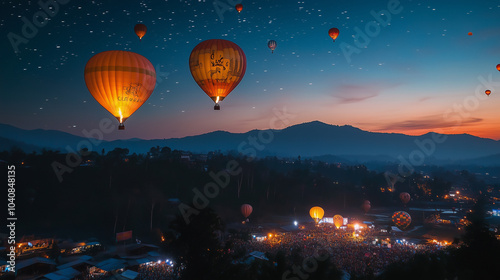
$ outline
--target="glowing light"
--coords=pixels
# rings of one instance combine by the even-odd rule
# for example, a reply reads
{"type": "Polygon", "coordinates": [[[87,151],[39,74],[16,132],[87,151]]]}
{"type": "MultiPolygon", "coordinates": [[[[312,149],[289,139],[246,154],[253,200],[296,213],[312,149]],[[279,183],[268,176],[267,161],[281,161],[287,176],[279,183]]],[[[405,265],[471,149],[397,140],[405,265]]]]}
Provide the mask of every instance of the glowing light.
{"type": "Polygon", "coordinates": [[[298,224],[298,222],[296,221],[294,221],[294,225],[297,226],[298,224]]]}
{"type": "Polygon", "coordinates": [[[215,103],[218,103],[220,98],[221,97],[217,96],[216,99],[215,103]]]}
{"type": "Polygon", "coordinates": [[[119,109],[120,123],[120,124],[123,123],[123,117],[122,112],[120,107],[119,109]]]}

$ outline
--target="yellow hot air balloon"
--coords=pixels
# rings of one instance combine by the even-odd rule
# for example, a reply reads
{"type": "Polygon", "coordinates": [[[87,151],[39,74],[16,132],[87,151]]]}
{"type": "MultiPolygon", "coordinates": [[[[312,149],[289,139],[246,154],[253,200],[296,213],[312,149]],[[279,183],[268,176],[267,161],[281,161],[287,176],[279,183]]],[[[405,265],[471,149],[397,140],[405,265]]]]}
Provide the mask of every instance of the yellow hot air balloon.
{"type": "Polygon", "coordinates": [[[337,229],[341,227],[343,224],[343,217],[340,215],[335,215],[333,218],[333,220],[334,224],[337,229]]]}
{"type": "Polygon", "coordinates": [[[321,207],[315,206],[310,209],[310,215],[315,221],[317,223],[322,219],[324,215],[324,211],[321,207]]]}
{"type": "Polygon", "coordinates": [[[191,52],[189,60],[190,71],[194,79],[201,88],[215,103],[214,110],[220,110],[220,106],[218,103],[224,99],[239,83],[242,79],[246,70],[246,57],[242,49],[234,43],[223,39],[211,39],[199,43],[191,52]]]}
{"type": "Polygon", "coordinates": [[[131,116],[150,96],[154,89],[156,81],[156,73],[154,68],[150,61],[141,55],[132,52],[115,50],[102,52],[95,55],[87,62],[84,73],[85,81],[88,89],[95,99],[120,122],[119,129],[123,131],[124,127],[123,122],[131,116]]]}

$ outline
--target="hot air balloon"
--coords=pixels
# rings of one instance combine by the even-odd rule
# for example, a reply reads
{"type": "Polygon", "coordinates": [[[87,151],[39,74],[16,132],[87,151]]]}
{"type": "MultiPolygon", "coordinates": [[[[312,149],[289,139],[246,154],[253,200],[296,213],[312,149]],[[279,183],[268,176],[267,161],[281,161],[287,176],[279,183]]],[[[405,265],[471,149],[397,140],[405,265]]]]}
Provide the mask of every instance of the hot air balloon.
{"type": "Polygon", "coordinates": [[[124,129],[123,123],[149,98],[154,89],[156,81],[156,73],[154,68],[150,61],[143,56],[132,52],[114,50],[116,51],[107,51],[99,53],[90,58],[85,67],[84,74],[85,81],[88,89],[94,98],[120,122],[119,131],[124,129]]]}
{"type": "Polygon", "coordinates": [[[242,79],[246,70],[246,57],[242,49],[234,43],[223,39],[211,39],[199,43],[191,52],[189,60],[190,71],[194,79],[200,87],[215,103],[214,110],[220,110],[219,102],[223,100],[239,83],[242,79]]]}
{"type": "Polygon", "coordinates": [[[135,25],[134,30],[136,34],[139,38],[141,41],[142,39],[142,37],[146,34],[147,30],[147,29],[146,25],[140,23],[135,25]]]}
{"type": "Polygon", "coordinates": [[[474,34],[471,32],[469,32],[468,35],[471,36],[474,34]]]}
{"type": "Polygon", "coordinates": [[[322,219],[324,215],[324,211],[321,207],[315,206],[310,209],[310,215],[315,221],[317,223],[322,219]]]}
{"type": "Polygon", "coordinates": [[[496,67],[497,70],[500,71],[500,65],[499,63],[496,67]]]}
{"type": "Polygon", "coordinates": [[[339,29],[337,28],[331,28],[328,33],[329,35],[333,40],[334,43],[339,34],[339,29]]]}
{"type": "Polygon", "coordinates": [[[241,4],[237,4],[235,7],[235,8],[238,12],[239,13],[242,11],[243,7],[243,5],[241,4]]]}
{"type": "Polygon", "coordinates": [[[392,220],[395,226],[396,226],[401,230],[403,230],[407,228],[411,223],[411,217],[407,212],[403,211],[395,211],[392,216],[392,220]]]}
{"type": "Polygon", "coordinates": [[[343,224],[343,217],[340,215],[335,215],[333,218],[333,220],[334,224],[337,229],[341,227],[343,224]]]}
{"type": "Polygon", "coordinates": [[[248,218],[252,212],[253,211],[253,207],[251,205],[247,204],[243,204],[241,207],[241,212],[245,218],[248,218]]]}
{"type": "Polygon", "coordinates": [[[400,197],[400,199],[405,205],[409,202],[411,198],[410,194],[406,192],[402,192],[399,197],[400,197]]]}
{"type": "Polygon", "coordinates": [[[489,96],[491,94],[491,90],[487,90],[486,89],[485,94],[489,96]]]}
{"type": "Polygon", "coordinates": [[[277,46],[277,44],[275,40],[270,40],[268,43],[268,47],[272,50],[272,54],[273,53],[277,46]]]}
{"type": "Polygon", "coordinates": [[[362,206],[363,209],[366,214],[371,208],[371,204],[370,201],[366,200],[365,200],[362,206]]]}

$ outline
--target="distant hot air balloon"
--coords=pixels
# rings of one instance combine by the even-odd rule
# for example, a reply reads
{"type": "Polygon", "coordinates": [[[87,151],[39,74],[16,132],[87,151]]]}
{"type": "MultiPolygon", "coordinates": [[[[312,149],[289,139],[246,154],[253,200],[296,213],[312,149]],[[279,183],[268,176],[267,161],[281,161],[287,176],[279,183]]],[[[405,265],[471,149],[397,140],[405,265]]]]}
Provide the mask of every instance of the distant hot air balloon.
{"type": "Polygon", "coordinates": [[[407,212],[403,211],[395,211],[392,216],[392,220],[395,226],[402,230],[406,229],[411,223],[411,217],[407,212]]]}
{"type": "Polygon", "coordinates": [[[194,79],[200,87],[215,103],[214,110],[220,110],[220,106],[218,103],[224,99],[239,83],[242,79],[246,70],[246,57],[242,49],[233,42],[221,39],[212,39],[201,42],[197,45],[190,54],[189,63],[191,73],[194,79]]]}
{"type": "Polygon", "coordinates": [[[328,33],[329,35],[333,40],[334,43],[337,38],[339,34],[339,29],[337,28],[331,28],[328,33]]]}
{"type": "Polygon", "coordinates": [[[496,67],[497,70],[500,71],[500,65],[499,63],[496,67]]]}
{"type": "Polygon", "coordinates": [[[370,201],[366,200],[365,200],[362,206],[363,209],[366,214],[371,208],[371,204],[370,201]]]}
{"type": "Polygon", "coordinates": [[[411,198],[410,194],[406,192],[402,192],[399,197],[400,197],[400,199],[405,205],[409,202],[411,198]]]}
{"type": "Polygon", "coordinates": [[[135,25],[134,30],[136,34],[139,38],[141,41],[142,39],[142,37],[146,34],[147,30],[147,29],[146,25],[140,23],[135,25]]]}
{"type": "Polygon", "coordinates": [[[489,96],[491,94],[491,90],[487,90],[486,89],[485,94],[489,96]]]}
{"type": "Polygon", "coordinates": [[[334,224],[337,229],[341,227],[343,224],[343,217],[340,215],[335,215],[333,218],[333,220],[334,224]]]}
{"type": "Polygon", "coordinates": [[[270,40],[268,43],[268,47],[272,50],[272,54],[273,53],[277,46],[277,44],[275,40],[270,40]]]}
{"type": "Polygon", "coordinates": [[[324,215],[324,211],[321,207],[315,206],[310,209],[310,215],[315,221],[317,223],[322,219],[324,215]]]}
{"type": "Polygon", "coordinates": [[[245,218],[248,218],[251,214],[253,210],[253,207],[251,205],[247,204],[243,204],[241,207],[241,212],[245,218]]]}
{"type": "Polygon", "coordinates": [[[468,32],[468,35],[471,36],[474,34],[472,32],[468,32]]]}
{"type": "Polygon", "coordinates": [[[114,50],[116,51],[107,51],[99,53],[90,58],[85,67],[84,76],[87,87],[94,98],[120,122],[119,129],[124,129],[123,123],[149,98],[154,89],[156,81],[156,73],[154,68],[150,61],[143,56],[132,52],[114,50]]]}
{"type": "Polygon", "coordinates": [[[243,7],[243,5],[241,4],[237,4],[235,7],[235,8],[238,12],[239,13],[242,11],[243,7]]]}

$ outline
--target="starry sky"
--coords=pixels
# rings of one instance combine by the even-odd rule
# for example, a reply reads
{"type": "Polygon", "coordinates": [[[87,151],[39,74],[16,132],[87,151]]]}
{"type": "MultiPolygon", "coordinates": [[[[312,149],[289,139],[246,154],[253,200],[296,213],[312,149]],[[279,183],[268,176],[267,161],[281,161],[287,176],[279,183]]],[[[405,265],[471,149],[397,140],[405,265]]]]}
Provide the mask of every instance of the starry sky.
{"type": "Polygon", "coordinates": [[[104,134],[107,140],[135,138],[152,139],[181,137],[219,130],[234,132],[273,128],[271,122],[278,111],[286,111],[289,125],[318,120],[333,125],[351,125],[364,130],[419,135],[432,131],[442,133],[464,133],[500,140],[500,72],[495,69],[500,62],[500,0],[464,1],[434,0],[430,1],[392,0],[371,1],[361,0],[318,1],[266,0],[259,1],[207,0],[94,1],[56,0],[47,19],[43,18],[44,8],[35,1],[2,1],[0,15],[1,83],[0,122],[26,129],[55,129],[82,136],[82,130],[98,129],[101,119],[108,118],[119,124],[90,94],[85,84],[83,72],[86,62],[95,54],[109,50],[125,50],[139,53],[150,60],[157,72],[157,85],[151,97],[125,122],[126,130],[104,134]],[[189,55],[197,44],[208,39],[226,39],[238,44],[247,56],[247,72],[237,88],[222,102],[220,111],[213,111],[213,101],[198,87],[189,71],[189,55]],[[149,29],[141,42],[132,30],[136,23],[144,23],[149,29]],[[341,31],[335,43],[328,35],[328,30],[335,26],[341,31]],[[269,40],[276,40],[277,47],[273,55],[266,45],[269,40]],[[240,14],[233,8],[238,2],[244,5],[240,14]],[[35,21],[36,33],[25,26],[35,21]],[[483,93],[486,89],[493,91],[489,97],[483,93]]]}

